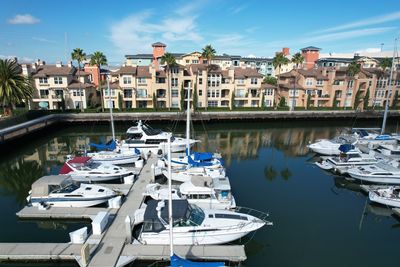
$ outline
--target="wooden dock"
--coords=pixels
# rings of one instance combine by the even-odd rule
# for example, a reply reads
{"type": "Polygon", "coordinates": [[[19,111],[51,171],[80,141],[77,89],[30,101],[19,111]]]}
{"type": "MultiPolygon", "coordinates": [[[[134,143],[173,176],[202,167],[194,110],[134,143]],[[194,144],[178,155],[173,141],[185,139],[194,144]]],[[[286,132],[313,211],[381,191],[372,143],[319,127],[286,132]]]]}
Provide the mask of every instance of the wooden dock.
{"type": "Polygon", "coordinates": [[[46,210],[39,210],[38,207],[26,206],[20,211],[16,214],[19,218],[24,219],[84,219],[93,219],[99,212],[103,211],[107,211],[111,214],[115,214],[117,211],[117,209],[112,209],[97,207],[78,208],[62,207],[51,207],[46,210]]]}
{"type": "Polygon", "coordinates": [[[58,243],[0,243],[0,261],[22,261],[29,260],[40,261],[63,260],[67,260],[71,261],[76,260],[77,255],[79,257],[81,252],[82,244],[58,243]]]}

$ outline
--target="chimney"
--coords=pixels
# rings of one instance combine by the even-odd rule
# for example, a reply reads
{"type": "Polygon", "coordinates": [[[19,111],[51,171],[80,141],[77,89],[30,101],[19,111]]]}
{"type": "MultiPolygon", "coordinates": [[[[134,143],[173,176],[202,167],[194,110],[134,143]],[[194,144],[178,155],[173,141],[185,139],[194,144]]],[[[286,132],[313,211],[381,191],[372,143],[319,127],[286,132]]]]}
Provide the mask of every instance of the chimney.
{"type": "Polygon", "coordinates": [[[56,63],[56,67],[59,67],[57,68],[62,67],[62,62],[61,61],[57,61],[56,63]]]}
{"type": "Polygon", "coordinates": [[[70,69],[72,66],[72,61],[68,61],[67,64],[67,65],[70,69]]]}
{"type": "Polygon", "coordinates": [[[290,54],[289,49],[288,47],[284,47],[283,49],[282,47],[282,52],[284,56],[286,56],[290,54]]]}

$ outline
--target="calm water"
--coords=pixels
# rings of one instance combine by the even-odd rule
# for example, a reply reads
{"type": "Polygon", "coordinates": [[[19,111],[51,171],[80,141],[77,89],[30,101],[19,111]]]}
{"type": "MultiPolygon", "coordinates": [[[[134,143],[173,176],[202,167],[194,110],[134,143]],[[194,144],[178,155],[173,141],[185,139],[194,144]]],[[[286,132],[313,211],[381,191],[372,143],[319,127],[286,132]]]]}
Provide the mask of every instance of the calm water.
{"type": "MultiPolygon", "coordinates": [[[[364,195],[358,191],[357,186],[323,171],[312,164],[313,156],[306,147],[309,141],[321,138],[332,138],[345,126],[350,126],[342,122],[300,123],[230,123],[196,124],[194,130],[196,137],[202,141],[197,150],[219,151],[223,154],[235,197],[238,205],[270,212],[270,219],[274,222],[274,226],[261,228],[253,237],[240,240],[245,243],[248,258],[244,266],[398,266],[397,252],[400,235],[400,223],[382,206],[371,206],[364,195]]],[[[25,205],[25,198],[32,182],[43,174],[57,173],[63,162],[65,155],[80,150],[90,141],[103,141],[109,138],[109,126],[91,124],[83,126],[65,126],[35,135],[34,140],[23,140],[13,147],[1,147],[0,168],[0,205],[2,209],[0,224],[0,242],[67,242],[69,232],[89,224],[88,222],[40,221],[17,220],[15,213],[25,205]]],[[[153,127],[173,130],[179,134],[184,134],[184,124],[175,127],[171,124],[153,124],[153,127]]],[[[122,137],[130,123],[117,125],[117,136],[122,137]]],[[[379,122],[369,122],[358,126],[377,127],[379,122]]],[[[396,127],[392,121],[389,130],[394,131],[396,127]]],[[[146,266],[137,264],[133,266],[146,266]]]]}

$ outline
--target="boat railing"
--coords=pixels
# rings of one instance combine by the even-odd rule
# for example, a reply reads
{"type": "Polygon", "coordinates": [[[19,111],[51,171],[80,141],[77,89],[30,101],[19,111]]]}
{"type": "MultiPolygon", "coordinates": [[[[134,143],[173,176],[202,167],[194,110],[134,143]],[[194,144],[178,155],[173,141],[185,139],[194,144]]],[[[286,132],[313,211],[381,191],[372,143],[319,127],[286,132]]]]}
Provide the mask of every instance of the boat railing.
{"type": "Polygon", "coordinates": [[[241,213],[242,213],[253,216],[263,221],[268,225],[271,225],[274,224],[266,219],[269,217],[269,213],[246,207],[238,206],[235,211],[241,213]]]}

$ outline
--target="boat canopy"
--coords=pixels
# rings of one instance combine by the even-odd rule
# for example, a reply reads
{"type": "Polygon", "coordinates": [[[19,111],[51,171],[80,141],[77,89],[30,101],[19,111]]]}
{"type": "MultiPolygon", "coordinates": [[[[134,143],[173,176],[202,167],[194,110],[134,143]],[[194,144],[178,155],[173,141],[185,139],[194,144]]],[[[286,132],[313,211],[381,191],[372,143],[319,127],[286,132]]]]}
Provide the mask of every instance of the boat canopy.
{"type": "Polygon", "coordinates": [[[91,160],[91,157],[74,157],[74,158],[68,161],[68,163],[73,164],[84,164],[90,160],[91,160]]]}
{"type": "Polygon", "coordinates": [[[220,177],[216,178],[213,178],[213,188],[217,190],[231,190],[231,188],[230,183],[228,177],[220,177]]]}
{"type": "MultiPolygon", "coordinates": [[[[177,199],[173,199],[172,201],[173,215],[173,221],[179,221],[182,219],[186,218],[189,207],[189,204],[187,200],[177,199]]],[[[147,206],[144,215],[144,221],[151,221],[158,220],[158,213],[157,209],[158,205],[159,202],[163,202],[163,200],[159,201],[151,199],[147,202],[147,206]]],[[[161,210],[161,218],[167,222],[169,220],[168,217],[168,201],[164,201],[165,205],[161,210]]]]}
{"type": "Polygon", "coordinates": [[[203,152],[194,152],[193,155],[193,159],[196,161],[206,161],[206,160],[208,161],[213,159],[213,153],[203,152]]]}
{"type": "Polygon", "coordinates": [[[196,262],[184,259],[180,257],[175,254],[172,254],[174,255],[170,257],[171,265],[171,267],[183,267],[181,266],[190,267],[200,267],[205,266],[214,267],[225,266],[224,262],[196,262]]]}
{"type": "Polygon", "coordinates": [[[350,151],[351,150],[355,149],[355,146],[351,144],[343,144],[339,146],[339,150],[344,153],[346,153],[350,151]]]}
{"type": "Polygon", "coordinates": [[[211,162],[197,161],[193,160],[191,156],[186,157],[188,158],[188,164],[194,167],[204,167],[211,166],[214,164],[211,162]]]}
{"type": "Polygon", "coordinates": [[[32,185],[32,191],[31,196],[34,197],[42,197],[50,195],[48,194],[50,193],[56,189],[64,187],[70,183],[72,183],[72,178],[68,175],[50,175],[48,176],[44,176],[35,181],[32,185]]]}
{"type": "Polygon", "coordinates": [[[117,144],[115,140],[113,139],[111,140],[105,144],[99,143],[100,144],[93,143],[89,143],[89,146],[94,147],[98,150],[100,151],[107,150],[115,150],[117,146],[117,144]]]}

